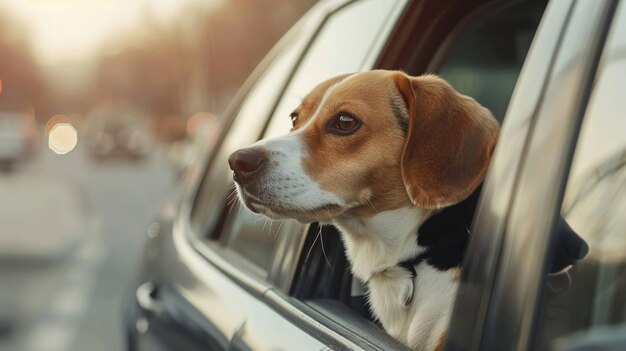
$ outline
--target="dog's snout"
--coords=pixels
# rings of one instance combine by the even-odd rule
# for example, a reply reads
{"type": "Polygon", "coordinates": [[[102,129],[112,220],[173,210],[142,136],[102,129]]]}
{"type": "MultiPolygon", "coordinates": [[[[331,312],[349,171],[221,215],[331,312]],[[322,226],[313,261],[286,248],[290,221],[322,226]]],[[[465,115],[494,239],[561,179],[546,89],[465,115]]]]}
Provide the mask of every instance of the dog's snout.
{"type": "Polygon", "coordinates": [[[239,149],[231,154],[228,161],[230,167],[234,172],[236,182],[241,182],[260,171],[267,160],[266,153],[259,149],[255,148],[239,149]]]}

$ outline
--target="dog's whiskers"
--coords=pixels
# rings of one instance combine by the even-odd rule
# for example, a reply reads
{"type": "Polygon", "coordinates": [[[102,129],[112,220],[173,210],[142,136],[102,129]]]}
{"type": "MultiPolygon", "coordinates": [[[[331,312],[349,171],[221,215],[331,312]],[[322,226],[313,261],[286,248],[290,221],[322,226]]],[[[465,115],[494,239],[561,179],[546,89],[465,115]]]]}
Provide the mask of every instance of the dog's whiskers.
{"type": "Polygon", "coordinates": [[[239,198],[237,195],[237,191],[235,186],[233,184],[228,192],[226,199],[227,199],[226,203],[231,209],[233,205],[238,202],[239,198]]]}
{"type": "MultiPolygon", "coordinates": [[[[320,238],[321,247],[323,255],[325,260],[332,272],[334,272],[334,270],[331,264],[330,263],[324,248],[323,237],[322,226],[319,222],[318,225],[318,231],[315,239],[312,245],[307,254],[305,261],[308,260],[308,257],[311,251],[317,240],[317,238],[320,238]]],[[[315,211],[316,215],[319,217],[318,211],[315,211]]],[[[328,205],[324,205],[325,208],[328,205]]]]}
{"type": "Polygon", "coordinates": [[[322,252],[326,262],[333,273],[334,273],[334,270],[331,264],[330,263],[325,251],[323,240],[322,226],[319,226],[319,234],[321,244],[322,252]]]}
{"type": "Polygon", "coordinates": [[[262,230],[260,231],[264,232],[266,231],[266,227],[269,221],[270,220],[266,217],[263,217],[259,216],[259,220],[263,219],[263,223],[262,230]]]}
{"type": "Polygon", "coordinates": [[[271,235],[274,222],[276,221],[272,220],[269,220],[269,229],[268,234],[270,234],[271,235]]]}
{"type": "Polygon", "coordinates": [[[278,228],[274,234],[274,240],[276,240],[279,232],[280,232],[281,229],[284,223],[284,222],[282,219],[279,224],[278,228]]]}
{"type": "Polygon", "coordinates": [[[229,203],[227,203],[228,210],[227,211],[227,215],[230,215],[233,209],[233,208],[237,207],[238,209],[238,216],[240,211],[241,203],[239,202],[240,201],[234,200],[229,203]]]}
{"type": "Polygon", "coordinates": [[[229,190],[228,194],[228,198],[230,199],[234,196],[236,195],[237,189],[235,184],[234,183],[230,185],[228,190],[229,190]]]}
{"type": "MultiPolygon", "coordinates": [[[[318,230],[318,232],[314,240],[309,249],[305,258],[305,262],[308,262],[308,260],[313,248],[315,245],[317,241],[317,240],[321,233],[321,227],[319,227],[320,230],[318,230]]],[[[319,224],[317,225],[319,226],[319,224]]]]}

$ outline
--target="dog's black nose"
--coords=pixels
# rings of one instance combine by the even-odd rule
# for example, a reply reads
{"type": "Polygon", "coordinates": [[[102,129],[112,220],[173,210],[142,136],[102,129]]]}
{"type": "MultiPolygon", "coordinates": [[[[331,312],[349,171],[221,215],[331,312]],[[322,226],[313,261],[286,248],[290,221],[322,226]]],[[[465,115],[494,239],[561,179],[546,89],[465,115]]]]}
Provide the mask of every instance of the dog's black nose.
{"type": "Polygon", "coordinates": [[[238,150],[231,154],[228,160],[229,166],[234,172],[234,177],[235,181],[240,182],[244,181],[259,172],[264,164],[266,163],[267,159],[266,153],[262,150],[257,148],[247,148],[238,150]]]}

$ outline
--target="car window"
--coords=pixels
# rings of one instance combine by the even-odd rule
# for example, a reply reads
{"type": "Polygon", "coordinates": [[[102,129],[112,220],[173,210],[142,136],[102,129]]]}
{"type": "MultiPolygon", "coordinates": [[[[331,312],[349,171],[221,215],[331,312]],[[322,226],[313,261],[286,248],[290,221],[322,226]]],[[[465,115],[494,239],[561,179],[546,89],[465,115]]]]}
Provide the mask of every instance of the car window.
{"type": "MultiPolygon", "coordinates": [[[[516,2],[514,6],[499,3],[495,6],[479,9],[455,25],[447,28],[450,33],[436,54],[431,57],[433,62],[430,66],[464,94],[477,97],[480,102],[491,109],[504,112],[511,96],[513,88],[529,49],[532,38],[539,24],[546,1],[516,2]],[[484,74],[494,81],[494,87],[476,83],[476,78],[484,74]],[[499,36],[491,33],[500,31],[500,26],[507,28],[499,36]],[[507,54],[497,52],[503,48],[507,49],[507,54]],[[501,87],[511,85],[506,90],[501,87]]],[[[366,288],[362,282],[352,278],[344,253],[344,248],[336,229],[330,226],[319,228],[314,225],[304,246],[306,250],[305,255],[301,257],[296,281],[291,293],[296,297],[305,300],[337,300],[363,316],[373,320],[371,313],[367,305],[366,288]]],[[[410,52],[415,48],[407,47],[405,51],[410,52]]]]}
{"type": "Polygon", "coordinates": [[[202,236],[211,231],[219,218],[224,199],[228,193],[233,191],[232,182],[232,177],[227,165],[228,156],[237,149],[256,141],[266,124],[268,116],[275,104],[277,98],[307,42],[303,40],[295,40],[290,42],[264,72],[254,85],[243,101],[225,138],[214,153],[214,158],[208,166],[197,193],[195,203],[191,215],[191,224],[193,229],[202,236]]]}
{"type": "Polygon", "coordinates": [[[586,241],[588,252],[583,260],[578,262],[569,270],[548,277],[539,316],[539,341],[541,349],[547,349],[559,344],[571,344],[581,340],[590,340],[599,333],[610,333],[611,329],[621,326],[622,331],[614,332],[613,336],[623,335],[626,325],[626,120],[624,113],[626,106],[624,95],[626,88],[626,5],[622,3],[617,10],[614,25],[609,34],[597,74],[595,84],[584,118],[566,188],[561,214],[572,230],[586,241]]]}
{"type": "Polygon", "coordinates": [[[548,1],[526,1],[504,5],[498,4],[496,8],[491,4],[469,16],[452,33],[444,44],[442,52],[438,53],[439,59],[434,68],[440,76],[448,81],[456,90],[471,97],[489,109],[498,120],[502,122],[517,79],[533,38],[548,1]]]}
{"type": "MultiPolygon", "coordinates": [[[[364,0],[352,4],[339,10],[330,16],[311,45],[295,73],[277,106],[264,137],[270,137],[287,134],[291,128],[290,112],[299,104],[300,98],[325,79],[348,72],[354,72],[369,68],[364,66],[378,37],[383,33],[383,29],[388,23],[390,13],[400,1],[378,0],[364,0]]],[[[304,229],[294,221],[271,221],[262,216],[254,214],[241,204],[236,204],[229,210],[224,227],[225,242],[226,247],[257,266],[266,274],[279,241],[279,236],[284,234],[295,235],[304,229]]]]}

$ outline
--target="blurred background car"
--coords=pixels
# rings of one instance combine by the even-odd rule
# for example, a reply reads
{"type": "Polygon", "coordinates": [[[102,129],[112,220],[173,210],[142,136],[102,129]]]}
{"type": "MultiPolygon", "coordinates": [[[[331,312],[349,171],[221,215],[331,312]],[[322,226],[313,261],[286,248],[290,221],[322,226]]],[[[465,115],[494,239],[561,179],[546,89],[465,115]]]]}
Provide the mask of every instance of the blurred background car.
{"type": "Polygon", "coordinates": [[[17,163],[26,159],[34,153],[35,149],[38,145],[38,133],[36,124],[32,115],[24,112],[8,111],[0,111],[0,170],[11,170],[17,163]]]}
{"type": "Polygon", "coordinates": [[[148,118],[132,108],[119,106],[115,107],[108,106],[96,108],[88,114],[84,123],[85,134],[90,154],[99,160],[115,158],[130,158],[138,160],[148,155],[152,142],[147,125],[149,122],[148,118]]]}

